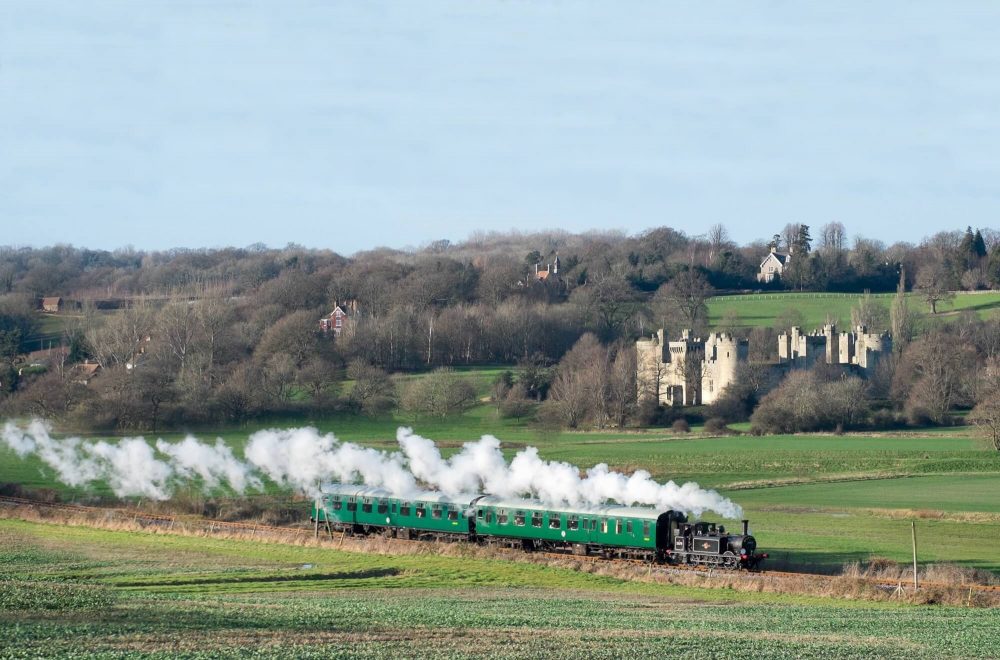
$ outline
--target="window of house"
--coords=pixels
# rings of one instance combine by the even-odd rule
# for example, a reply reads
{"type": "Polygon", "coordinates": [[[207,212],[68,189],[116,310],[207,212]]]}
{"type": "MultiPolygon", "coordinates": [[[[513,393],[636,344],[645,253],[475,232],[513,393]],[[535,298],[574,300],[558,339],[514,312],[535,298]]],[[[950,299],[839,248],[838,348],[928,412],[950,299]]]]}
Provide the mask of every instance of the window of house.
{"type": "Polygon", "coordinates": [[[531,523],[533,527],[542,527],[543,522],[542,515],[540,512],[533,513],[531,523]]]}
{"type": "Polygon", "coordinates": [[[515,513],[514,524],[518,526],[525,526],[525,514],[521,511],[515,513]]]}
{"type": "Polygon", "coordinates": [[[626,524],[626,533],[628,534],[632,534],[633,530],[633,528],[632,521],[627,521],[626,524]]]}
{"type": "Polygon", "coordinates": [[[448,520],[452,521],[456,521],[458,518],[458,511],[456,510],[449,510],[448,513],[448,520]]]}
{"type": "Polygon", "coordinates": [[[567,524],[568,529],[575,530],[579,529],[579,521],[574,515],[568,519],[567,524]]]}
{"type": "Polygon", "coordinates": [[[561,526],[561,521],[558,515],[550,515],[549,520],[549,528],[555,529],[559,529],[561,526]]]}

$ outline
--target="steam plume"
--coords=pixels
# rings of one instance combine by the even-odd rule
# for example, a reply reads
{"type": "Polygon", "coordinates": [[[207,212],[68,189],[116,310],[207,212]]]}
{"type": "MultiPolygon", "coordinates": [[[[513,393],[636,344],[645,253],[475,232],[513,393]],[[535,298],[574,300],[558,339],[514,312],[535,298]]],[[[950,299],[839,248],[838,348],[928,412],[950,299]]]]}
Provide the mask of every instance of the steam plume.
{"type": "Polygon", "coordinates": [[[4,425],[0,440],[22,458],[32,454],[54,470],[59,480],[74,487],[105,481],[118,496],[141,496],[159,500],[169,499],[177,485],[197,478],[206,490],[225,484],[237,493],[263,489],[262,477],[312,496],[319,493],[323,484],[334,481],[380,487],[403,497],[430,490],[465,499],[481,493],[510,498],[533,497],[553,506],[596,506],[609,503],[628,505],[652,505],[661,510],[674,509],[698,515],[708,510],[730,518],[742,517],[742,508],[716,492],[700,488],[696,483],[658,483],[643,469],[628,475],[611,470],[605,463],[594,466],[584,473],[569,463],[543,460],[533,446],[520,451],[508,462],[502,454],[498,438],[488,435],[467,444],[446,460],[434,442],[401,427],[396,433],[400,451],[385,452],[338,440],[333,434],[322,434],[314,428],[263,430],[251,434],[245,449],[245,460],[239,460],[220,438],[212,446],[189,436],[176,444],[157,439],[154,449],[144,438],[124,438],[116,443],[52,437],[49,424],[36,419],[23,429],[9,421],[4,425]]]}

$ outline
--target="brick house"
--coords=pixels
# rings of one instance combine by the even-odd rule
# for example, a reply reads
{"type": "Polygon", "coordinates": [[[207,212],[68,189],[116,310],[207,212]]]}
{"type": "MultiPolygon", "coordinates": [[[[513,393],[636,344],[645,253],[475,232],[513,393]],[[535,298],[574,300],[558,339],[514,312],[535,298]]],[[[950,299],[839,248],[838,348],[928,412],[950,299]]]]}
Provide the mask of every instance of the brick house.
{"type": "Polygon", "coordinates": [[[325,334],[332,332],[336,338],[345,332],[352,333],[354,324],[358,315],[358,306],[356,300],[350,300],[343,303],[336,303],[332,312],[319,320],[320,330],[325,334]]]}

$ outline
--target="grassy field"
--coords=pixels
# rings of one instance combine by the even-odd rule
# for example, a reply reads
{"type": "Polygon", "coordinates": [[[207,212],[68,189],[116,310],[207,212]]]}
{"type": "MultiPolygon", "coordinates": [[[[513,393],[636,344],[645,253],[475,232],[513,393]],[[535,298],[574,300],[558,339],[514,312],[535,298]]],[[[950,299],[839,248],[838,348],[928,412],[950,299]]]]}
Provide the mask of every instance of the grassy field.
{"type": "Polygon", "coordinates": [[[251,542],[107,531],[0,519],[0,657],[94,657],[208,655],[215,657],[469,657],[741,657],[906,658],[985,657],[1000,644],[1000,621],[995,610],[874,603],[704,589],[634,581],[520,562],[423,554],[393,556],[251,542]]]}
{"type": "MultiPolygon", "coordinates": [[[[830,318],[837,320],[842,327],[850,326],[851,312],[861,294],[819,293],[768,293],[762,294],[720,296],[708,300],[710,323],[716,327],[730,309],[739,316],[739,325],[745,327],[774,326],[778,317],[787,309],[794,309],[801,313],[805,319],[804,330],[811,330],[822,326],[830,318]]],[[[939,316],[945,318],[964,310],[972,310],[984,317],[1000,309],[1000,292],[958,293],[952,303],[938,305],[939,316]]],[[[912,308],[925,315],[930,315],[930,307],[917,294],[909,294],[909,301],[912,308]]],[[[888,309],[895,294],[874,294],[888,309]]]]}
{"type": "MultiPolygon", "coordinates": [[[[458,418],[425,420],[402,417],[373,420],[357,417],[317,420],[316,427],[333,432],[340,438],[383,449],[396,449],[395,434],[398,425],[412,425],[415,431],[439,442],[445,455],[488,432],[500,437],[508,457],[528,445],[537,446],[544,459],[567,461],[584,468],[603,462],[627,472],[646,468],[659,480],[691,481],[720,490],[743,506],[761,543],[785,564],[833,572],[846,562],[880,555],[904,563],[909,555],[909,519],[917,519],[921,534],[947,539],[946,543],[924,543],[920,562],[956,561],[965,565],[1000,572],[1000,556],[990,538],[1000,538],[1000,455],[963,427],[897,434],[706,437],[681,436],[662,429],[627,432],[547,432],[518,421],[496,420],[486,405],[458,418]]],[[[0,481],[35,487],[56,487],[68,497],[88,497],[92,492],[55,485],[51,472],[34,460],[21,460],[11,453],[0,449],[0,481]]],[[[198,435],[208,442],[219,436],[240,453],[252,428],[198,435]]],[[[182,437],[176,434],[163,437],[172,441],[182,437]]]]}

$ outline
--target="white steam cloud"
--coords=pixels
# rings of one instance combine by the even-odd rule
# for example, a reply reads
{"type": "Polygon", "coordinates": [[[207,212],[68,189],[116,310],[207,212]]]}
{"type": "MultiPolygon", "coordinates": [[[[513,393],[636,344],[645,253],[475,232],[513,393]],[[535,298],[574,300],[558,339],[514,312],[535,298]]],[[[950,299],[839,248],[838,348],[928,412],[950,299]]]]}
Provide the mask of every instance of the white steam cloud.
{"type": "Polygon", "coordinates": [[[25,429],[7,421],[0,435],[0,442],[22,457],[34,455],[56,472],[59,480],[74,487],[105,481],[118,496],[141,496],[159,500],[169,499],[177,485],[198,478],[206,490],[226,485],[237,493],[263,489],[262,477],[312,496],[319,493],[323,484],[333,481],[380,487],[403,497],[431,490],[458,497],[486,494],[511,498],[532,497],[553,506],[650,505],[662,510],[673,509],[699,515],[708,510],[728,518],[742,518],[742,508],[715,491],[703,489],[695,483],[658,483],[643,469],[626,476],[601,463],[583,472],[569,463],[543,460],[533,446],[520,451],[508,462],[502,454],[499,439],[488,435],[467,444],[446,460],[432,441],[401,427],[396,433],[400,451],[385,452],[338,440],[333,434],[322,434],[313,428],[256,431],[250,436],[243,461],[219,438],[212,446],[189,436],[177,444],[156,440],[155,449],[143,438],[124,438],[116,443],[52,437],[49,424],[35,419],[25,429]]]}

